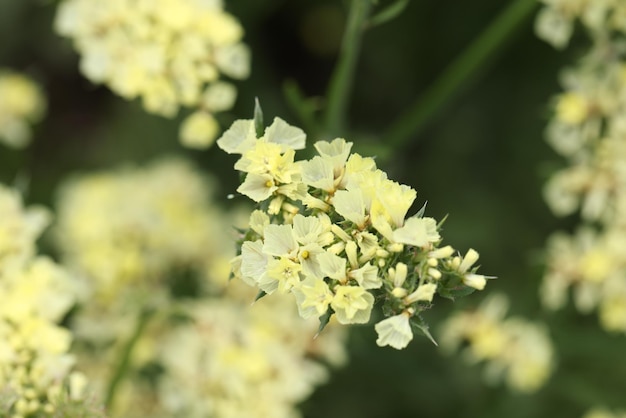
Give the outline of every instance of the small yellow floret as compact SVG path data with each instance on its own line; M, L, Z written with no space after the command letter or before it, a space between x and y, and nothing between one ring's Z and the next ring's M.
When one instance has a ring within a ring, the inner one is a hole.
M579 94L572 92L563 94L559 97L556 108L556 115L559 120L566 123L574 125L580 124L588 117L589 109L589 104L586 98Z

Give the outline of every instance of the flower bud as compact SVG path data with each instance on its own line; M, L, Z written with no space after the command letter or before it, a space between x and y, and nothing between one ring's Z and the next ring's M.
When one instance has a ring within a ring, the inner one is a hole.
M478 290L483 290L486 284L486 276L472 273L468 273L463 277L462 281L466 286L474 288Z
M357 244L353 241L349 240L346 244L345 251L349 262L352 268L357 268L359 267L357 254Z
M436 259L447 258L451 256L454 252L454 248L449 245L446 246L429 252L428 256Z
M478 252L474 251L476 250L470 248L467 252L460 265L458 269L460 273L464 273L478 260L479 256Z
M440 279L442 275L440 271L434 268L429 268L428 271L428 275L433 278L433 279L438 280Z
M413 292L404 299L404 304L409 305L418 301L426 301L431 302L436 291L437 285L433 283L427 283L420 286Z
M337 237L346 242L347 242L351 240L350 236L339 226L335 224L331 224L331 230Z
M408 266L405 264L400 262L396 264L395 271L395 275L393 279L394 285L397 288L401 287L404 283L406 279L408 271Z
M399 299L400 299L406 296L408 292L406 289L400 287L396 287L391 292L393 296Z

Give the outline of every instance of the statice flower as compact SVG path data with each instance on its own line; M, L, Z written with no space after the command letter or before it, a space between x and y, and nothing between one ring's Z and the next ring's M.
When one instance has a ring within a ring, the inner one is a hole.
M555 99L553 117L549 123L546 134L548 141L565 160L565 167L555 172L546 184L544 196L549 206L558 217L579 213L582 222L573 233L558 232L548 240L546 258L546 271L541 288L541 298L546 308L555 309L565 306L570 288L577 310L585 313L597 310L602 327L609 331L626 332L626 279L623 257L626 247L626 86L626 51L623 40L626 6L624 2L611 1L589 2L562 1L551 2L552 6L581 18L590 35L591 46L575 66L564 71L562 78L563 91Z
M424 215L424 209L411 216L406 215L416 199L416 190L388 179L386 173L376 167L374 160L351 152L352 143L342 138L314 143L318 155L309 160L295 161L295 151L305 148L305 133L277 117L265 130L259 118L252 120L237 120L216 143L228 153L240 155L234 167L243 173L243 181L237 191L257 203L257 208L250 216L249 227L241 230L238 256L233 262L233 274L265 294L293 294L302 318L319 317L322 327L332 316L341 324L362 324L370 322L376 304L385 318L376 324L377 344L402 349L412 340L414 327L429 335L421 313L430 307L436 294L453 299L484 288L488 277L477 273L478 253L472 249L462 256L450 246L441 246L440 222Z
M32 124L39 121L45 113L46 103L44 95L38 85L30 78L22 74L6 69L0 69L0 141L13 148L22 148L30 142L32 135Z
M86 279L87 292L95 298L95 304L124 306L126 299L136 300L139 294L143 294L148 304L152 298L156 304L163 295L157 290L166 287L168 278L172 272L190 270L199 274L210 268L207 264L211 254L219 254L223 245L212 236L222 236L218 208L210 204L211 183L200 175L191 164L181 158L166 158L142 168L128 167L81 176L76 176L61 187L58 200L58 219L55 234L63 255L64 263Z
M508 306L508 299L503 294L493 294L486 298L476 311L458 311L443 324L441 335L441 347L451 354L466 345L462 350L467 360L472 363L485 362L485 376L488 382L493 383L503 379L511 389L521 392L534 392L544 385L552 372L554 360L554 351L545 326L517 317L506 317Z
M626 418L626 412L622 410L614 411L604 408L597 407L590 410L583 415L583 418Z
M234 254L235 232L231 225L237 224L237 210L224 213L213 199L212 182L183 159L170 158L142 168L134 167L79 176L65 184L59 195L59 220L56 231L64 262L83 280L86 290L72 322L77 338L80 365L90 377L95 391L104 394L109 391L120 361L120 354L129 349L127 369L116 385L108 412L111 417L161 416L210 417L256 416L285 417L297 416L296 405L307 397L326 378L328 365L335 359L338 366L345 360L344 334L340 329L314 340L318 324L300 320L293 304L278 301L250 304L255 292L244 284L228 280L231 260ZM263 402L250 402L253 393L264 393Z
M180 139L184 145L195 148L205 148L211 145L219 132L219 126L213 114L231 109L236 97L236 89L230 82L223 80L222 75L236 80L248 78L250 55L248 47L241 42L244 32L237 19L223 9L222 0L106 0L63 0L59 5L55 26L58 33L71 39L80 56L80 71L92 82L106 85L117 94L127 99L140 98L146 111L168 117L174 117L182 106L193 110L180 127Z
M567 46L572 36L576 23L580 22L593 36L600 37L612 32L626 33L626 4L620 0L540 0L544 5L537 17L536 24L537 35L557 48L563 48Z
M74 408L85 408L87 380L83 374L74 370L75 357L69 352L72 336L69 330L59 325L63 318L75 304L77 289L76 283L67 271L48 258L36 254L35 241L47 223L47 214L40 208L23 208L20 195L0 184L0 300L0 387L2 412L13 418L24 417L48 416Z
M219 417L252 416L262 418L287 418L301 416L295 406L310 396L314 388L328 379L328 367L319 360L338 366L345 362L344 331L331 325L328 334L316 339L317 325L315 320L304 321L298 317L293 302L286 297L262 300L250 307L250 298L254 296L252 289L241 282L231 282L221 298L194 302L185 306L184 311L191 320L174 328L166 335L158 349L158 356L165 371L159 385L159 397L164 409L172 416L198 417Z

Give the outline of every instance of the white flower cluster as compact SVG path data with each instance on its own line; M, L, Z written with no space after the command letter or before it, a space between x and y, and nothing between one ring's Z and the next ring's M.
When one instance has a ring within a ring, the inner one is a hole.
M477 310L456 313L444 323L441 334L441 347L448 352L457 351L465 342L467 346L462 350L468 361L474 363L485 361L485 377L491 384L503 379L512 389L522 392L533 392L539 389L548 379L553 369L554 351L545 327L517 317L505 318L508 307L508 299L503 294L493 294L486 298Z
M626 411L621 410L619 411L612 411L608 409L604 408L596 407L586 412L583 418L626 418Z
M218 299L202 300L187 305L185 311L193 321L175 328L165 337L159 349L159 358L165 370L159 386L159 396L165 410L173 415L192 418L211 417L233 417L288 418L300 416L295 406L310 396L315 387L328 379L328 369L319 360L338 366L343 364L346 356L342 329L329 326L328 333L314 340L318 325L316 320L304 321L298 317L292 302L285 297L258 301L254 306L250 307L251 288L242 283L232 282L228 287L228 292Z
M146 111L168 117L174 117L182 105L196 110L182 123L180 133L181 141L189 147L202 148L211 145L218 133L219 126L212 114L231 109L237 93L233 84L220 80L220 74L236 79L248 78L250 62L248 47L241 43L243 29L235 18L223 10L222 2L218 0L63 0L59 5L55 24L57 32L72 39L81 57L80 68L83 74L93 82L105 84L117 94L127 99L141 98Z
M568 288L573 288L575 305L582 312L598 310L602 326L607 330L626 332L626 263L623 256L626 246L626 53L622 41L624 24L620 35L617 27L611 27L612 23L626 19L626 2L582 2L578 11L588 13L609 26L591 27L592 46L575 67L563 73L563 92L556 99L554 116L547 129L547 139L554 149L566 159L568 165L555 173L545 186L545 200L556 215L564 216L579 212L582 224L574 234L557 233L547 242L547 269L541 289L541 296L545 306L556 310L566 304Z
M613 32L626 33L626 4L621 0L540 0L544 5L536 20L536 31L538 36L558 49L566 47L573 33L578 19L594 37L601 37Z
M67 182L60 190L58 201L58 220L55 233L65 264L84 277L88 291L95 299L91 306L106 305L109 310L114 303L121 309L130 301L133 306L140 295L159 301L163 295L157 290L166 288L168 279L172 272L190 270L201 275L210 268L216 254L223 254L223 244L217 237L223 236L220 223L221 214L215 205L210 205L210 185L187 161L177 158L166 158L143 168L131 167L79 176Z
M105 394L114 376L120 355L141 328L130 354L128 367L118 385L109 412L111 417L159 416L212 417L254 416L265 417L297 417L296 408L326 376L326 368L317 360L345 359L342 333L338 330L313 340L318 324L301 322L292 303L262 301L250 307L254 292L248 286L228 281L229 261L233 255L235 243L232 227L236 217L225 213L211 201L210 184L183 159L168 159L143 168L132 168L77 177L64 186L59 196L59 221L56 231L65 261L84 280L87 291L73 322L80 349L80 363L98 392ZM142 326L141 317L146 309L155 311Z
M376 324L379 346L389 345L397 349L405 348L413 337L411 323L428 333L419 313L430 306L435 293L452 298L485 287L486 277L475 273L479 253L470 249L464 257L457 256L451 246L439 247L441 238L436 220L419 214L405 218L416 197L416 190L388 179L386 173L377 168L373 159L351 152L352 143L339 138L330 142L320 141L315 144L318 155L309 160L294 161L295 151L305 147L305 132L276 117L272 124L257 136L256 122L252 120L237 120L217 142L226 153L242 155L235 165L236 169L245 173L245 178L238 191L258 203L258 209L251 214L248 229L242 231L240 255L233 260L233 270L236 276L265 293L292 293L302 318L319 317L323 324L333 314L342 325L368 323L377 295L383 300L385 319Z
M33 80L21 74L5 69L0 69L0 141L11 147L18 148L26 146L31 139L32 134L30 125L40 120L44 114L46 105L44 96L40 89Z
M73 401L82 402L87 379L80 373L72 371L75 360L69 350L72 339L71 332L58 325L74 304L76 291L75 284L67 272L48 258L36 255L35 241L48 222L48 213L40 208L23 208L20 196L14 191L0 185L0 301L0 387L2 412L13 418L41 416L50 416L58 411L62 401L68 397Z

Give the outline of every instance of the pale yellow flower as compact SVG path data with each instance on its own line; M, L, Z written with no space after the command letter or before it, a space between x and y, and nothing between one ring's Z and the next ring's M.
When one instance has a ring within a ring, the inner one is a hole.
M285 257L282 257L270 260L267 265L267 271L263 279L259 280L259 287L267 293L271 293L276 286L278 290L284 293L291 289L293 287L298 285L300 281L300 276L299 274L302 270L302 266L299 264Z
M409 304L420 301L432 302L435 293L437 288L437 283L426 283L421 285L412 293L406 297L406 303Z
M237 191L240 193L249 197L256 202L261 202L269 198L278 188L272 176L268 174L263 174L249 173L246 177L245 181L238 187Z
M588 114L589 110L589 106L585 98L579 94L572 92L563 94L559 98L556 107L556 117L566 123L575 125L584 121Z
M313 316L320 316L327 312L329 306L333 299L333 294L330 290L329 287L323 280L311 277L306 277L299 285L293 288L293 292L297 302L299 311L301 317L307 319Z
M219 129L219 125L212 115L204 111L197 111L186 118L183 122L180 128L180 137L182 144L190 148L197 148L199 149L206 148L212 144L217 136Z
M365 204L361 190L357 189L351 190L338 190L334 195L332 202L334 208L338 213L346 219L356 224L359 228L363 228L367 219L365 212Z
M0 69L0 142L15 148L22 148L30 142L32 135L31 125L41 119L45 111L46 105L45 98L41 90L33 80L26 76L9 70Z
M338 321L343 324L360 323L367 323L369 320L374 301L374 297L362 287L358 286L349 286L339 285L334 290L335 294L331 302L331 306L335 312Z
M359 285L365 289L377 289L382 287L383 283L381 279L378 274L378 268L368 262L359 268L352 270L348 273L349 277L355 279Z
M184 123L180 130L183 144L195 148L204 148L211 145L219 130L217 123L209 114L230 109L234 103L236 95L233 85L219 80L222 74L235 79L248 78L250 70L250 51L242 42L243 29L233 16L224 11L221 1L171 0L156 0L148 2L137 0L111 0L104 3L94 0L64 0L59 5L54 27L58 33L71 39L80 56L80 70L92 82L105 84L117 94L127 99L141 98L146 111L173 118L182 106L201 112Z
M403 226L393 231L393 239L395 242L422 247L435 242L439 241L441 237L437 230L437 222L432 218L419 218L414 217L407 219Z
M376 341L377 345L382 347L388 345L399 350L405 348L413 338L413 335L409 321L410 317L408 313L404 312L398 315L390 317L377 323L375 327L378 337Z
M300 163L300 169L302 177L302 181L309 186L321 189L328 192L335 191L333 164L331 159L317 156L308 161L304 161Z

